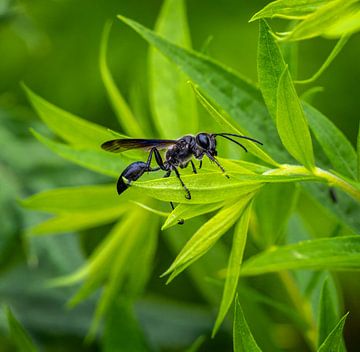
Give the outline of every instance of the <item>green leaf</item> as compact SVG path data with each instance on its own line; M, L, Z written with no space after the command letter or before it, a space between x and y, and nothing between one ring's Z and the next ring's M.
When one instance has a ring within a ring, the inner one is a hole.
M100 300L96 308L95 314L89 335L91 336L96 330L100 321L108 312L114 300L119 296L120 292L124 294L123 289L127 279L129 279L129 275L135 275L132 282L136 283L137 271L132 270L132 262L137 259L138 256L142 256L144 254L136 250L139 248L138 244L141 243L148 234L149 225L148 221L150 214L142 209L137 208L132 210L131 214L128 215L129 223L130 227L123 227L123 231L121 233L120 241L117 241L117 246L111 250L111 262L109 266L107 266L107 282L102 293ZM97 275L92 270L92 275ZM95 282L99 282L97 278ZM142 283L146 283L143 279ZM76 298L80 298L78 294ZM81 290L79 292L81 297ZM103 255L106 253L100 253Z
M265 183L291 182L316 180L313 176L299 175L248 175L238 174L229 171L230 179L225 178L223 174L219 173L204 173L193 175L185 175L181 178L191 193L191 200L186 199L184 190L179 181L176 177L163 178L140 182L134 182L131 187L138 189L141 193L160 200L167 201L172 201L180 203L195 204L213 203L237 197L259 189Z
M298 80L294 81L294 83L299 84L306 84L311 83L318 79L325 70L329 67L331 63L336 57L340 52L347 42L350 37L348 36L342 36L337 43L323 64L313 76L308 79L302 80Z
M337 297L333 293L335 288L331 289L330 285L332 282L330 276L324 280L321 291L320 297L320 301L318 315L318 341L317 345L320 346L325 340L336 324L338 319L337 307L338 303L335 301Z
M236 221L242 213L254 195L254 193L250 193L238 200L224 207L214 216L203 225L197 231L186 244L176 258L167 271L162 276L172 273L168 281L170 281L188 266L207 252L217 241Z
M144 352L150 350L145 341L144 335L139 324L136 319L132 302L129 300L122 299L118 299L113 302L112 308L106 318L104 334L102 340L103 352L117 352L121 351L134 352Z
M212 336L214 336L220 327L233 301L235 296L239 278L241 265L243 259L243 255L246 243L251 210L251 203L244 210L235 228L232 247L227 270L225 283L221 302L217 318L213 329Z
M171 63L160 53L155 48L151 48L149 59L150 85L150 101L156 126L161 135L167 138L177 138L182 135L198 132L198 121L195 100L190 88L186 82L186 77ZM190 37L186 19L185 2L182 0L166 0L163 4L161 11L156 24L156 33L167 39L171 42L183 47L190 48Z
M229 69L223 67L209 58L201 54L181 48L160 37L153 32L136 22L119 15L118 18L124 22L136 31L171 60L200 88L203 93L213 101L232 118L231 124L236 127L240 127L244 134L251 136L261 141L264 145L264 150L271 156L263 159L266 162L273 165L278 165L272 158L288 160L288 156L281 145L273 122L268 118L266 110L262 102L262 98L257 89Z
M115 138L114 137L111 132L105 128L96 124L87 121L61 109L50 103L33 92L27 87L23 85L26 94L33 107L46 125L55 133L63 139L74 146L85 147L96 149L100 148L100 145L107 140Z
M126 168L132 161L124 155L111 153L101 150L98 145L98 150L94 150L87 147L69 146L65 144L59 143L51 140L34 131L32 132L36 138L54 152L63 158L84 167L102 174L115 177L118 177L122 170Z
M316 10L330 1L328 0L278 0L270 3L257 13L251 18L250 22L260 19L265 18L276 18L274 17L289 19L303 19Z
M233 338L234 352L245 352L249 351L256 352L261 352L261 350L258 346L251 332L247 323L240 304L238 297L235 297L235 309L233 329Z
M292 31L284 34L281 38L283 40L302 40L311 38L322 35L327 35L333 37L339 37L350 34L357 30L358 22L358 12L352 12L357 10L357 0L335 0L330 2L319 8L309 16L298 24Z
M101 76L111 104L118 120L123 129L129 136L133 136L139 138L145 136L139 124L125 100L118 89L109 69L107 65L106 56L109 35L111 28L111 22L107 22L104 28L101 43L99 60L99 64Z
M218 209L225 204L221 202L216 203L202 204L187 204L181 203L171 212L163 225L161 229L164 230L169 228L177 224L180 219L186 220L214 211Z
M344 236L336 238L328 238L305 241L294 244L274 248L257 255L244 262L241 273L243 276L256 275L284 270L300 269L323 270L332 270L336 271L347 270L356 270L360 269L360 236Z
M341 351L342 341L343 328L344 328L345 321L349 313L346 313L340 320L335 327L330 333L326 339L319 348L317 352L339 352Z
M239 127L236 127L232 122L230 117L226 116L218 111L205 97L194 84L190 83L197 98L200 103L205 109L214 119L219 125L223 127L225 131L229 131L238 134L243 135L247 134ZM263 150L262 148L255 143L247 143L247 148L255 155L260 159L269 162L270 158Z
M277 110L276 119L278 131L283 144L292 156L298 161L310 170L314 168L314 158L311 138L306 119L305 118L303 110L296 92L290 75L286 67L280 78L277 93Z
M281 75L284 71L285 63L279 47L271 33L271 29L264 20L259 20L259 35L257 59L257 64L259 85L265 102L271 117L276 121L277 103L277 95L276 93L278 88Z
M303 104L305 115L308 121L310 127L316 138L335 170L342 174L356 180L356 152L352 145L342 132L327 118L316 109L305 103Z
M8 324L10 329L11 338L17 348L17 351L22 352L36 352L37 350L30 336L29 335L22 326L17 320L9 308L6 308L6 312Z
M91 210L80 212L63 213L32 227L28 230L28 234L33 235L39 235L63 233L73 231L77 231L87 229L96 226L107 224L119 218L128 209L128 205L122 204L120 207L104 209L97 211L95 210L91 211Z
M41 192L36 194L21 201L22 206L34 210L36 210L59 214L69 212L102 210L112 208L117 208L122 205L124 199L120 200L114 185L95 185L91 186L85 186L62 188Z

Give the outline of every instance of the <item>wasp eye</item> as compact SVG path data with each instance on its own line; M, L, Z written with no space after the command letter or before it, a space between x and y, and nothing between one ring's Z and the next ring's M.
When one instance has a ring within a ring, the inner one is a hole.
M208 149L210 145L210 141L209 136L205 133L199 133L196 137L196 141L198 145L205 149Z

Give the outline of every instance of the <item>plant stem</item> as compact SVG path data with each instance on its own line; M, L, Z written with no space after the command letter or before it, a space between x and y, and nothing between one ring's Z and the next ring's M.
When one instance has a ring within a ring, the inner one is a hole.
M340 177L328 171L322 169L318 167L316 167L311 171L303 166L298 165L294 165L282 164L280 168L270 170L263 174L270 175L311 175L316 177L319 181L327 183L342 190L356 200L360 202L360 189L356 187L347 181Z

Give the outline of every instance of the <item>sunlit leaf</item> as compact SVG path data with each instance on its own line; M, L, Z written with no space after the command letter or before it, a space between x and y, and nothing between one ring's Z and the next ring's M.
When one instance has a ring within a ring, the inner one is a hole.
M205 173L194 175L185 175L181 177L191 194L191 200L185 199L185 192L179 181L176 177L163 178L140 182L134 182L131 186L143 193L157 199L165 201L171 201L189 204L202 204L219 202L230 198L234 198L258 189L265 183L291 182L316 180L313 176L299 175L246 175L229 172L230 178L226 178L220 173Z
M38 351L38 350L35 346L31 338L20 323L17 320L9 308L6 308L7 319L10 331L12 341L13 341L17 348L17 352L34 352Z
M358 29L359 25L359 14L357 4L356 4L358 0L335 0L329 2L323 6L322 6L302 21L291 31L285 34L280 38L283 40L302 40L312 38L321 35L327 35L333 37L339 37L350 34Z
M323 5L327 4L330 0L276 0L278 1L273 1L267 5L253 16L250 21L254 21L263 18L276 18L274 17L289 19L303 19Z
M322 269L339 271L344 270L360 270L360 236L345 236L336 238L328 238L305 241L294 244L274 248L257 255L251 258L244 263L242 267L241 275L256 275L284 270L299 269L324 270Z
M341 352L342 340L343 329L345 324L345 321L349 313L346 313L340 320L334 328L327 337L320 347L319 346L318 352Z
M302 164L311 170L314 166L314 158L311 138L306 119L305 118L303 110L296 92L291 78L287 68L286 68L282 74L279 81L277 93L277 110L276 119L278 131L281 139L284 145L291 155Z
M121 173L132 161L122 154L109 153L101 150L98 145L98 151L87 147L71 146L56 142L43 136L39 132L32 131L32 132L36 138L54 152L63 158L89 169L109 176L118 177Z
M241 307L239 301L238 296L235 299L235 309L233 329L233 340L234 352L245 352L249 351L256 352L261 352L261 350L258 346L251 332L247 323Z
M342 132L327 118L317 110L312 107L308 104L303 104L305 115L309 123L309 125L316 138L335 170L342 174L356 180L356 153L352 145Z
M177 138L185 134L198 132L198 123L196 107L194 97L185 77L180 71L159 52L154 48L150 48L149 64L150 78L150 100L157 129L163 137L170 138ZM163 4L161 11L156 24L156 33L176 44L188 48L191 46L189 32L186 18L185 3L183 0L166 0Z
M240 274L240 270L247 238L247 234L251 211L251 203L244 210L235 228L234 233L233 242L228 265L227 270L223 294L218 314L213 330L212 335L214 336L220 327L234 299Z
M185 245L169 268L163 275L172 274L169 280L171 280L181 272L188 266L207 252L226 231L234 224L254 195L253 193L250 193L229 205L226 206L222 209L202 226L198 230Z
M185 220L193 218L200 215L208 213L214 211L223 206L224 203L218 202L219 203L199 204L187 204L181 203L171 212L163 225L161 229L164 230L168 228L177 224L180 219Z
M264 143L263 149L272 157L263 158L264 161L273 165L278 165L272 158L285 160L289 157L284 150L277 135L275 127L273 123L269 118L259 93L256 88L227 68L225 68L211 59L201 54L181 48L160 37L153 32L136 22L121 16L117 17L131 27L176 64L184 72L188 75L195 85L198 85L202 92L213 101L230 116L232 117L232 124L240 127L244 134L255 138Z
M112 76L107 64L106 57L108 42L109 35L111 27L111 22L107 22L104 28L102 38L100 52L99 63L101 76L109 98L111 104L113 108L117 118L124 131L130 136L137 137L137 138L144 137L144 134L139 124L125 100L121 94Z
M115 138L106 128L78 117L57 107L34 93L27 87L23 85L25 91L29 100L40 117L51 130L67 142L75 146L87 147L89 148L98 149L104 141Z

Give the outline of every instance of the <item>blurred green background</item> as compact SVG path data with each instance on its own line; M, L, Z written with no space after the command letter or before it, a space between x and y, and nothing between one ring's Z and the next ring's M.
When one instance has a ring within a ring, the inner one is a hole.
M136 34L114 19L117 14L122 14L152 28L162 4L161 0L123 1L53 0L0 0L0 245L0 301L9 304L26 327L51 351L97 350L96 345L83 346L82 339L91 319L95 298L71 311L65 310L64 303L70 296L74 289L43 290L39 283L44 279L70 272L82 263L86 251L92 248L92 241L106 232L106 228L83 232L79 235L88 239L82 249L72 234L50 238L25 239L21 237L26 227L39 221L43 215L27 212L18 205L17 200L42 190L64 186L97 183L111 180L65 162L34 140L28 129L33 126L40 130L44 128L30 107L19 84L21 80L41 96L58 106L75 114L113 129L119 129L104 90L99 71L98 58L101 34L105 23L109 18L114 20L108 48L109 65L119 88L131 105L137 99L144 101L142 114L149 114L147 104L147 44ZM223 0L188 0L187 10L193 45L198 51L212 35L208 54L256 82L256 54L258 30L256 23L248 23L249 18L269 1ZM360 77L360 34L353 36L335 61L316 83L325 89L315 97L313 104L333 121L355 143L360 111L359 87ZM299 44L299 78L308 78L322 63L336 42L318 38ZM171 287L163 287L164 282L159 280L154 289L196 304L197 294L184 277ZM172 341L191 340L197 337L196 332L213 324L205 311L197 314L190 336L174 336ZM360 311L359 290L347 293L348 306L356 313ZM168 330L173 332L191 310L187 307L176 312L177 322ZM12 351L9 343L4 336L0 341L0 351ZM171 260L165 254L156 264L163 269ZM156 320L156 301L152 312L147 309L142 314ZM216 343L211 346L214 350L231 350L231 345L219 345L216 349ZM354 314L350 318L354 327L359 318ZM5 330L5 319L1 316L0 327ZM219 344L227 340L219 337Z

